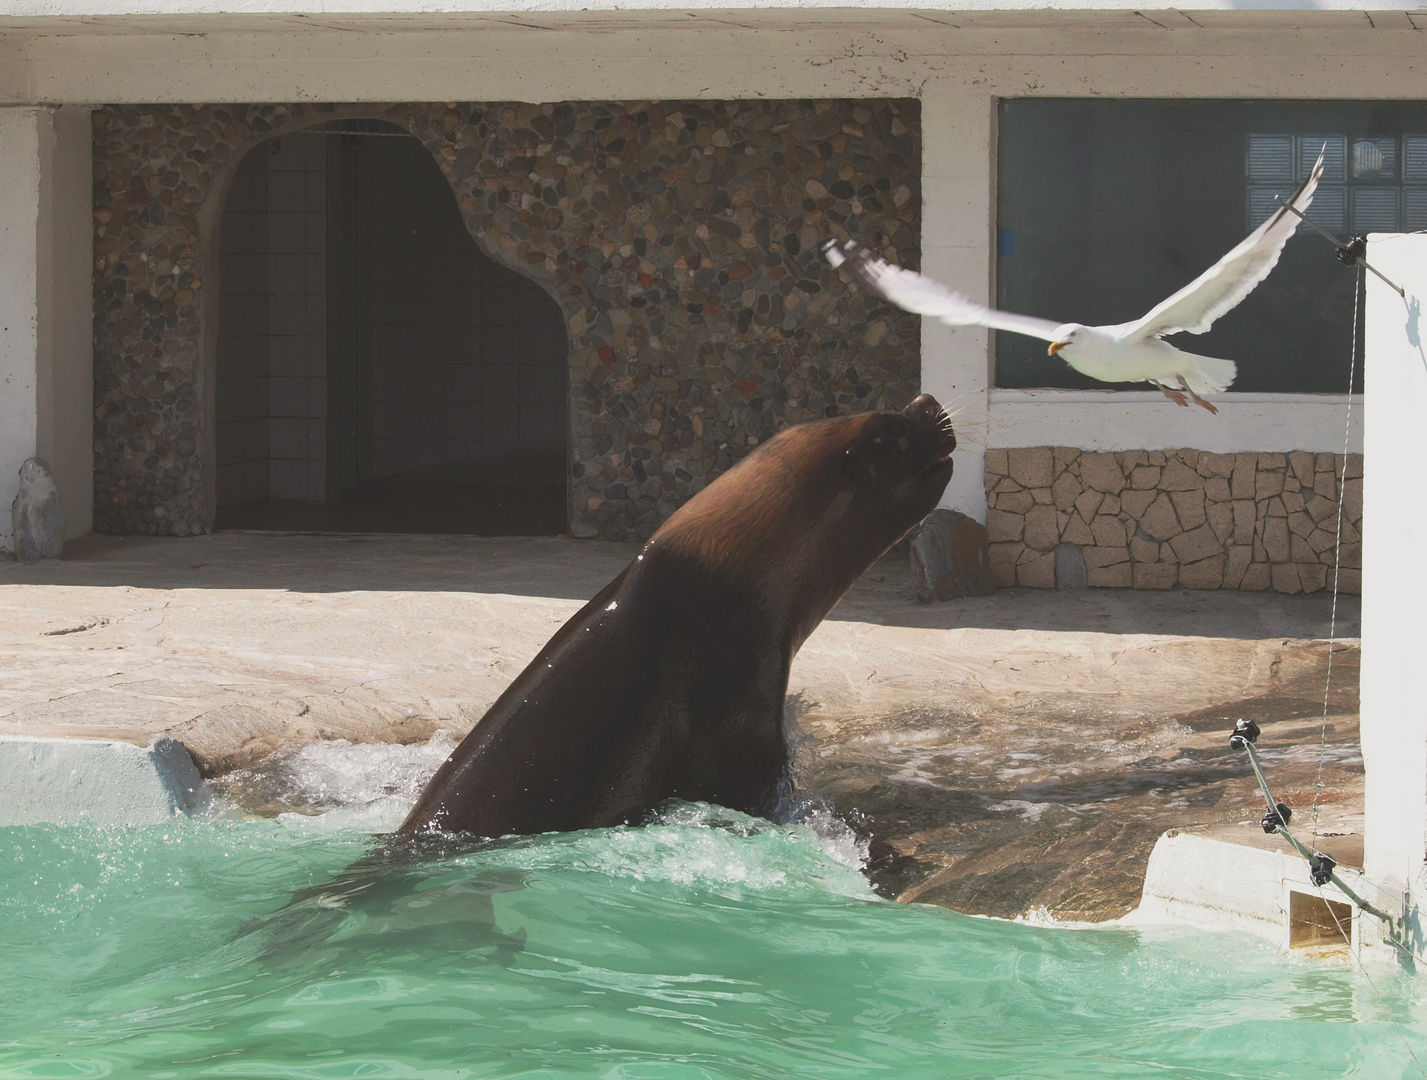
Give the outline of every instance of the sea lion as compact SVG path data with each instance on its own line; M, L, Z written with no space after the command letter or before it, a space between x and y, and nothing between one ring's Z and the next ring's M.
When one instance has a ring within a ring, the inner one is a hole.
M801 644L860 575L937 504L951 475L955 438L944 410L932 397L923 394L901 411L874 411L794 426L769 439L668 518L623 572L563 626L508 688L432 777L399 832L438 830L490 837L607 826L638 820L667 799L706 801L754 814L770 810L788 762L782 718L790 665Z

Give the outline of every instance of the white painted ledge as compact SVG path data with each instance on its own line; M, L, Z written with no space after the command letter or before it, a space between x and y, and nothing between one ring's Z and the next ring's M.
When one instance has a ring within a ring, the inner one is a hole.
M206 805L208 797L203 780L186 748L173 738L159 737L147 748L111 741L10 736L0 738L0 826L91 823L115 826L157 824L192 813Z
M1097 451L1154 450L1192 448L1216 453L1309 451L1316 453L1343 453L1346 427L1348 453L1362 453L1363 396L1333 395L1225 393L1211 398L1221 412L1215 416L1198 407L1179 408L1156 391L1042 390L998 390L989 391L985 435L988 447L1064 446ZM1351 400L1351 428L1347 425Z
M1182 924L1213 931L1251 934L1287 949L1289 945L1288 894L1290 890L1345 904L1353 907L1352 947L1356 952L1363 943L1380 943L1381 935L1372 916L1362 916L1348 898L1332 887L1319 888L1312 883L1305 860L1298 856L1186 833L1167 833L1161 836L1151 854L1139 909L1119 921L1123 925ZM1337 872L1349 886L1365 893L1369 890L1360 873L1340 867Z

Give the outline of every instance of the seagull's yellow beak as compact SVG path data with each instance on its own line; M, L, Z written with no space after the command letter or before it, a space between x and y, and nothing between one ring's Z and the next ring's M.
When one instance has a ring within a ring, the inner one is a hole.
M1053 356L1057 354L1063 349L1069 345L1070 341L1058 341L1050 344L1047 351L1048 355Z

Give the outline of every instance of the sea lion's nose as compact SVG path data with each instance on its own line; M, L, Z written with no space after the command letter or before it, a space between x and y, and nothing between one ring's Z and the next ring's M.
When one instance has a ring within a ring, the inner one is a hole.
M912 401L902 412L912 421L934 421L942 411L942 407L934 397L928 394L921 394Z
M902 411L909 421L915 442L924 452L955 447L956 443L950 421L940 403L931 395L921 394Z

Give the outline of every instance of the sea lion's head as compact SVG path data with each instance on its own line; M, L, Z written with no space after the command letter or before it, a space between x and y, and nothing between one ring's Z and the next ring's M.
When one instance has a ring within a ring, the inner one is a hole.
M764 443L672 515L650 542L650 547L677 551L704 569L776 595L797 596L795 619L808 633L857 577L936 506L953 472L952 455L957 443L947 413L931 395L921 395L900 411L872 411L791 426Z
M872 411L822 422L836 438L846 444L842 454L868 511L888 514L906 524L889 545L934 509L953 473L952 455L957 443L948 414L931 395L922 394L901 411Z

